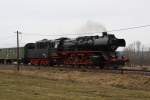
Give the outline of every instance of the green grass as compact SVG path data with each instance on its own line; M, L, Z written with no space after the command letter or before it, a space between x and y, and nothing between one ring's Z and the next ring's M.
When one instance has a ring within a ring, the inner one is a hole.
M137 88L131 86L137 85L132 81L131 84L125 84L125 86L121 79L125 80L124 79L128 76L123 76L120 78L121 77L117 75L107 74L100 74L96 73L93 75L95 73L86 72L72 72L72 74L67 74L63 71L54 72L52 71L46 71L47 75L50 75L51 77L48 77L42 74L43 73L40 74L41 71L37 71L36 74L28 74L28 75L22 72L18 73L13 71L9 72L1 71L0 74L0 100L150 100L150 86L146 83L147 88ZM110 80L105 80L105 78L101 78L98 82L98 78L92 80L92 76L98 77L98 75L106 76L106 79L111 78L110 83L112 84L108 84ZM121 84L113 84L118 81ZM63 76L68 78L60 78L60 76ZM131 79L136 79L132 75ZM146 81L147 82L148 81L149 83L149 76ZM55 79L54 76L51 75L55 74ZM145 79L144 76L139 76L142 77ZM104 83L100 83L99 81L103 82ZM131 81L130 78L128 79ZM91 82L90 80L91 77Z

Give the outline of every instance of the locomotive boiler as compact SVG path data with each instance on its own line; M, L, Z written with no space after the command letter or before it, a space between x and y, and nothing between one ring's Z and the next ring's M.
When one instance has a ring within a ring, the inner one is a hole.
M118 39L112 34L107 34L107 32L103 32L103 35L101 36L87 36L79 37L73 40L67 39L67 37L64 41L64 39L60 39L62 42L61 47L63 47L63 49L72 50L78 50L85 51L83 50L98 51L114 51L119 47L124 47L126 44L124 39Z

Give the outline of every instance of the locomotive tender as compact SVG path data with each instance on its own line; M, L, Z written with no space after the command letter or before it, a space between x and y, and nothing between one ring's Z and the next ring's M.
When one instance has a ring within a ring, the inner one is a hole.
M103 35L101 36L95 35L97 36L86 36L78 37L74 39L72 39L64 37L54 40L50 40L44 39L35 43L29 43L24 46L24 49L22 53L23 53L20 59L21 59L21 62L25 64L40 65L49 65L53 66L54 65L75 65L94 66L98 66L101 68L105 67L106 66L118 66L123 65L127 62L127 58L123 57L125 56L119 57L117 54L116 49L119 47L124 47L126 44L124 39L118 39L112 34L107 34L107 32L103 32ZM1 58L0 56L0 60L0 62L3 62L4 58L4 55L2 60ZM0 55L1 56L1 52L2 53L0 50ZM10 62L11 62L10 58L9 61ZM6 56L8 55L7 53Z

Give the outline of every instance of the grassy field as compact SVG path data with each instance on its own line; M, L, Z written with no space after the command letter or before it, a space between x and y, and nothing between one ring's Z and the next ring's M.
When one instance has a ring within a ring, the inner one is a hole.
M91 72L71 71L63 69L51 68L44 68L46 69L37 70L39 69L22 70L18 72L14 70L4 69L0 69L0 100L150 100L150 76L134 75L130 75L124 74L126 75L116 74L107 73Z

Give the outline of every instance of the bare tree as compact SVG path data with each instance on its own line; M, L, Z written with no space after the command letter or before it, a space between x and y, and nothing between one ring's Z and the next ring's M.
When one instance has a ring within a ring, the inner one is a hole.
M145 46L143 45L142 44L140 41L137 41L127 46L124 50L124 51L126 55L129 59L130 61L130 65L133 66L137 66L150 65L150 48L147 50Z

